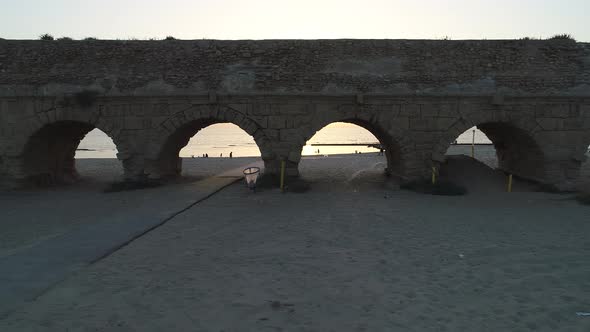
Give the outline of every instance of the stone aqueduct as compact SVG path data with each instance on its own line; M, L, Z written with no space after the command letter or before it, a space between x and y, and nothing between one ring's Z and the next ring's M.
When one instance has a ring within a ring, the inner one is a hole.
M473 126L478 126L493 142L498 153L500 168L517 175L568 189L577 177L590 141L590 45L569 40L449 41L407 40L374 40L164 41L0 41L0 175L5 183L16 184L28 179L47 178L58 181L76 176L74 153L81 139L93 128L99 128L113 139L127 179L156 178L178 175L182 169L178 152L198 130L220 121L234 123L253 136L261 152L267 173L278 173L280 160L287 160L287 175L297 175L303 145L316 131L333 122L350 122L366 128L385 146L389 173L407 180L428 176L431 168L443 162L445 151L458 135Z

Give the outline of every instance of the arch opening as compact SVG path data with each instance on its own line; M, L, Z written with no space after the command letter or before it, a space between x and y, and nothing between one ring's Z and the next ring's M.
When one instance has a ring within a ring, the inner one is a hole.
M300 174L302 179L312 182L345 183L357 189L361 183L384 182L384 176L402 174L402 163L400 149L397 143L384 131L377 127L358 119L336 121L329 124L316 131L313 136L308 139L306 144L302 149L302 158L299 165Z
M519 178L540 182L545 178L545 160L543 151L530 133L512 124L504 122L487 122L468 129L456 138L456 140L447 148L445 162L441 167L441 176L447 176L459 182L475 186L474 180L478 179L484 182L488 180L498 182L498 187L507 185L502 173L511 174ZM501 171L497 175L493 170ZM472 163L474 159L480 163Z
M498 159L496 155L496 150L493 143L486 134L475 126L468 129L457 137L455 141L451 143L451 144L446 151L445 156L463 156L472 157L477 160L494 169L498 168Z
M95 128L86 134L79 144L76 151L75 158L79 160L84 159L112 159L117 158L118 149L112 138L98 128Z
M166 137L148 171L151 177L162 178L171 178L183 175L196 176L212 175L230 167L238 167L249 162L253 162L260 159L261 154L260 149L255 139L239 126L233 123L212 119L194 120L180 126L171 134ZM199 167L206 163L206 167ZM187 166L183 172L183 165Z
M586 149L584 154L583 159L580 164L579 174L576 185L576 189L586 193L590 193L590 146L585 146Z
M496 151L499 169L528 179L540 181L545 178L545 162L544 154L541 148L530 134L524 130L508 124L496 122L494 123L485 123L477 126L492 142Z
M37 185L51 185L72 183L80 179L80 175L77 160L82 164L82 173L96 175L103 177L110 174L117 178L122 172L122 165L118 162L107 161L106 158L116 158L117 149L112 139L93 125L87 123L74 121L61 121L45 125L35 132L26 142L22 156L22 168L24 177L27 181ZM90 160L95 158L105 159L98 168L95 162ZM110 164L109 171L105 172L105 164Z

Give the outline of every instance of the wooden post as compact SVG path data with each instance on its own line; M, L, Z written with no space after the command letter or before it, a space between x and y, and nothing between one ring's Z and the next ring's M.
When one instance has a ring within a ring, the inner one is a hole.
M510 174L508 176L508 181L507 192L512 192L513 176L514 175Z
M432 183L433 185L436 184L436 167L434 166L432 166Z
M285 174L286 162L285 160L281 160L280 180L280 190L283 191L284 191L284 180Z
M476 158L474 156L475 152L474 154L475 148L474 149L475 139L475 130L473 130L472 135L472 139L471 154L472 158Z

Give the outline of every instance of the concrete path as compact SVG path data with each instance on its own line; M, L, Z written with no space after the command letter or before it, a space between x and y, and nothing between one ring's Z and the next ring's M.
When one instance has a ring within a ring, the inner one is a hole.
M0 258L0 320L28 301L33 300L72 273L112 253L137 238L170 220L201 201L206 199L227 186L243 178L242 172L245 167L254 166L262 168L262 161L225 172L197 182L160 188L151 190L145 190L145 200L148 204L130 214L129 213L113 217L109 216L97 222L46 240L31 247Z

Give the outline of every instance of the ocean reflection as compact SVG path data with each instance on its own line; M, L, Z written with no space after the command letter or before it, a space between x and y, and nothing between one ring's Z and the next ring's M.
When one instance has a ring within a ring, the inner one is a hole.
M237 126L229 123L223 123L209 126L199 131L180 152L180 157L199 157L206 153L211 157L228 157L230 152L235 157L243 157L260 156L260 152L253 138ZM334 123L325 127L314 135L303 149L301 154L305 156L324 155L379 152L376 148L368 146L368 144L379 144L377 138L365 129L356 125L345 123ZM79 145L75 158L116 158L117 151L112 139L96 128L86 136ZM472 143L472 128L456 138L458 143ZM490 143L489 139L480 130L475 129L475 143ZM352 144L348 146L317 146L313 144Z

